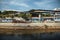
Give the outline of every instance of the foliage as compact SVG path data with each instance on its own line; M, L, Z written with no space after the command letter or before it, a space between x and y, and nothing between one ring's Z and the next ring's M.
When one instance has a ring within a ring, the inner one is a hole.
M52 15L49 13L45 14L41 14L43 18L44 17L50 17Z
M44 25L47 30L48 26L46 25Z
M25 14L27 13L22 12L21 11L18 15L16 11L3 11L2 14L0 10L0 18L4 18L9 17L13 18L16 17L21 17L27 20L30 18L31 18L32 15L29 13Z

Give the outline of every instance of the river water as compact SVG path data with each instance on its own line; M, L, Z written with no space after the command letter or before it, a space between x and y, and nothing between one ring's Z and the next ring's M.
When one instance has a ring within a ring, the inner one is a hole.
M44 32L46 33L41 33L35 34L37 33L29 34L10 34L12 35L8 34L10 35L6 34L0 34L0 40L60 40L60 32L49 32L51 33Z

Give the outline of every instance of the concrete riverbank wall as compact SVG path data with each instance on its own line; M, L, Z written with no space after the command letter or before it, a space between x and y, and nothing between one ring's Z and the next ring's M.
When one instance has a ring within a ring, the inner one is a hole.
M42 28L45 29L47 24L49 30L50 29L60 29L60 23L0 23L0 28L4 28L13 29L38 29Z
M45 26L43 25L51 26L55 26L59 27L60 25L60 23L0 23L0 26Z

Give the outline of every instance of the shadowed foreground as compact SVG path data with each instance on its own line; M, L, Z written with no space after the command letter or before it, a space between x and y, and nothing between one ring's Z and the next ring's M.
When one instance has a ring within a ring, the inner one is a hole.
M27 29L15 28L0 28L0 40L60 40L60 28L50 28L42 29L44 28L34 29Z
M42 33L36 34L37 33L29 34L19 34L21 35L17 34L9 34L11 35L5 34L0 34L0 40L60 40L60 32L52 32L48 33L44 32L46 33Z

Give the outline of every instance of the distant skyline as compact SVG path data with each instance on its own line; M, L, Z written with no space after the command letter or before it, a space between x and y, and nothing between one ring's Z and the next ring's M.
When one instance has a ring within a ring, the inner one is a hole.
M60 0L0 0L0 10L16 10L25 11L33 9L40 9L53 10L55 8L60 8Z

